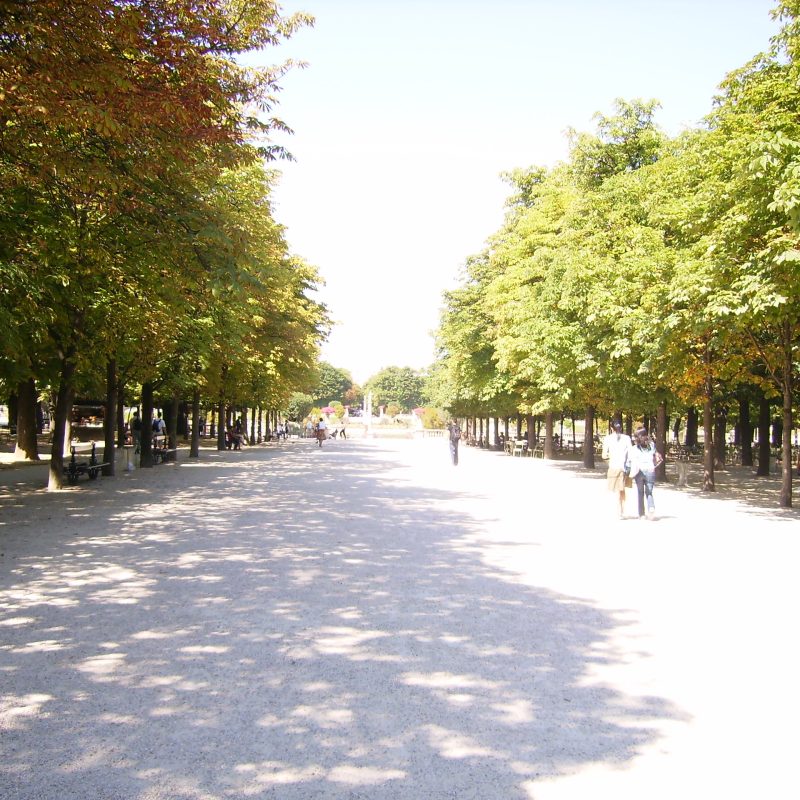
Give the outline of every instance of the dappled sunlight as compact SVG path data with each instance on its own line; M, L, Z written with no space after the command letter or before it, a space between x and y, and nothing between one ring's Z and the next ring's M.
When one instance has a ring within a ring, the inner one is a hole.
M256 786L249 790L244 790L245 795L260 793L265 785L276 785L296 783L301 783L319 778L322 771L319 767L312 765L301 768L294 767L289 764L278 762L263 762L258 764L237 764L234 768L235 772L239 773L254 782Z
M0 695L0 712L9 727L13 726L15 722L27 717L34 717L40 714L47 703L55 699L52 695L44 693L31 693L20 696L8 694Z
M110 679L112 675L125 666L126 655L123 653L107 653L95 656L86 659L75 667L79 672L87 673L95 679Z
M371 650L363 645L375 643L380 639L391 634L381 631L371 631L353 628L340 627L336 628L322 628L316 635L313 642L318 653L329 655L342 655L354 659L361 659L370 657L385 658L386 656Z
M376 786L387 782L401 779L407 776L405 772L395 769L354 765L343 765L333 768L327 775L328 780L334 783L344 784L354 786Z
M426 725L423 729L427 735L429 746L445 759L463 759L479 757L494 758L503 758L505 754L483 745L477 740L458 731L450 730L438 725Z
M503 566L482 521L464 507L469 498L425 451L404 462L391 450L348 442L340 452L303 446L232 454L157 474L158 493L151 492L155 474L132 474L115 494L108 482L92 503L83 494L60 529L37 543L23 533L8 540L6 550L14 553L0 596L4 606L0 667L13 670L16 694L4 696L0 722L16 733L8 769L48 776L56 763L75 789L83 775L108 774L109 794L142 798L153 784L168 797L232 797L287 796L432 797L430 775L446 774L451 797L469 796L476 772L485 773L500 798L522 797L522 784L540 774L563 775L586 763L629 760L659 737L662 724L682 717L664 698L621 695L590 676L594 658L620 665L630 656L611 641L611 633L627 622L609 610L535 586ZM31 513L33 525L62 507L48 498ZM572 731L583 726L586 732L578 748Z

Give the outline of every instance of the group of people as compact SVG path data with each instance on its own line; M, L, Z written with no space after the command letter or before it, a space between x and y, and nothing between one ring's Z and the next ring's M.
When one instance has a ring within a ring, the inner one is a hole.
M131 418L124 425L125 438L126 444L134 445L134 453L141 453L141 446L143 427L143 422L137 408L132 413ZM166 437L167 432L166 425L162 412L158 411L157 416L153 418L151 424L153 449L161 445L166 446L163 442L159 443L159 437Z
M343 439L347 438L344 424L339 427L330 428L324 417L320 417L318 422L313 422L309 419L306 423L306 438L315 438L318 442L318 446L322 448L322 442L329 438L335 439L337 436Z
M639 519L655 519L655 506L653 494L656 470L664 458L657 450L647 430L643 427L636 429L633 438L622 432L622 423L615 419L612 423L612 430L603 441L602 458L608 460L607 481L608 489L613 493L618 504L620 520L625 518L626 489L632 487L636 482Z

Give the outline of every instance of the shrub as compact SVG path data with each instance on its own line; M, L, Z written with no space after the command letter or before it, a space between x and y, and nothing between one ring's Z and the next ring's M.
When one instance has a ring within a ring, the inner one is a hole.
M434 408L425 408L421 416L423 427L426 429L441 429L446 426L447 418L441 410Z

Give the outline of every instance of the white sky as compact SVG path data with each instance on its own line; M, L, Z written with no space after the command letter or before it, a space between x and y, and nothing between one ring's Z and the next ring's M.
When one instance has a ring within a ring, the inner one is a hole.
M567 156L565 129L593 130L592 114L612 112L614 98L657 98L663 106L657 120L671 135L694 124L711 109L711 98L723 76L766 48L778 26L769 18L770 0L369 0L287 0L281 4L285 14L304 9L316 17L315 27L301 31L286 45L264 54L266 64L290 57L310 63L284 78L278 114L296 133L280 140L298 161L278 165L283 175L275 196L277 219L287 227L290 249L318 267L326 283L320 294L337 324L321 356L361 383L384 366L424 368L434 360L432 332L437 326L443 289L452 288L467 257L480 251L502 222L507 188L498 175L503 171L535 164L551 165Z

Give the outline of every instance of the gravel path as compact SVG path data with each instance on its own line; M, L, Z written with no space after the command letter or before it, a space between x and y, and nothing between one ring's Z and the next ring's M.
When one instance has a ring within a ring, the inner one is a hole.
M204 452L200 463L158 466L52 494L29 489L37 468L4 472L0 492L0 797L16 800L228 800L234 798L478 798L554 800L597 798L798 798L800 786L795 763L800 700L796 611L800 605L800 517L743 490L713 498L657 485L657 521L618 520L600 472L462 448L460 466L452 468L444 441L349 441L250 448L240 453Z

